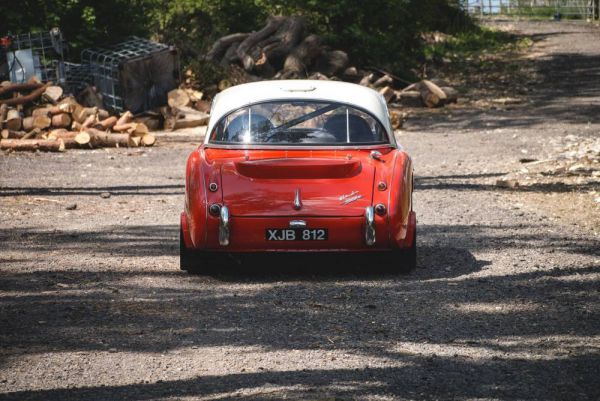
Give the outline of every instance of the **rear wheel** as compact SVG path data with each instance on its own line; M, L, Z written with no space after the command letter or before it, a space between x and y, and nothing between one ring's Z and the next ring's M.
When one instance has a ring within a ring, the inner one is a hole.
M390 264L394 272L405 274L409 273L416 268L417 260L417 251L416 246L417 232L415 227L415 231L413 237L413 242L409 248L397 250L392 252Z
M180 245L180 269L186 271L191 274L197 274L210 273L213 262L210 257L210 254L201 251L191 250L185 246L185 243L183 237L183 231L180 229L179 241Z
M403 271L408 273L416 268L417 262L417 250L416 246L417 238L416 226L413 237L413 241L409 249L403 250L404 254L402 258L403 266L404 266Z
M180 230L179 237L180 259L180 269L187 271L194 267L195 261L193 252L188 249L185 245L182 228Z

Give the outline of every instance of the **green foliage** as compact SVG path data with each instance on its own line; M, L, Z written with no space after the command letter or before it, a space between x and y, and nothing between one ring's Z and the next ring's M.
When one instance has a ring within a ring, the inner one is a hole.
M430 37L423 50L427 63L429 74L438 75L439 73L465 77L482 77L504 79L504 77L500 78L499 71L508 76L513 75L522 67L522 62L516 62L523 49L532 45L532 39L489 28L479 28L466 32L460 32L453 35L439 36L437 41Z
M0 5L0 28L15 33L49 29L55 25L61 28L72 49L71 58L76 59L83 48L111 43L130 35L138 35L152 38L176 45L181 51L183 65L198 64L198 60L216 38L227 33L252 31L262 27L267 17L274 14L285 15L297 14L306 16L310 31L320 34L330 47L347 51L356 66L375 65L399 73L408 70L422 55L421 32L438 31L455 34L475 30L473 23L457 6L459 0L338 0L334 1L312 0L64 0L22 0L8 7Z
M11 2L4 2L0 9L0 25L2 29L1 36L9 32L13 34L44 30L49 30L53 27L60 27L70 45L70 58L77 59L82 49L93 45L111 43L130 35L147 35L149 31L147 24L146 15L152 2L141 0L106 0L102 1L88 0L22 0Z
M443 58L449 58L458 61L473 57L477 57L486 53L493 53L511 50L517 50L523 47L529 46L531 43L530 39L524 38L519 38L512 34L505 32L483 27L479 27L467 31L459 32L453 35L449 35L443 40L436 43L428 43L423 48L423 53L427 60L439 60Z
M368 1L352 0L338 0L334 2L315 0L263 0L257 1L272 13L299 14L308 16L311 31L321 34L331 47L342 49L349 53L351 61L359 65L375 65L399 73L407 69L420 54L421 49L420 32L438 30L444 32L455 32L472 29L475 24L457 7L458 1L438 0L372 0Z
M577 20L584 19L586 15L586 11L585 7L562 7L557 11L556 7L548 6L537 6L533 7L529 6L522 6L519 8L508 9L504 10L504 14L514 17L522 17L537 20L548 20L553 18L558 11L561 15L561 19L572 19Z
M201 88L205 88L222 80L227 78L227 71L219 66L209 62L206 62L200 59L191 59L186 66L186 71L192 71L192 77L189 83Z

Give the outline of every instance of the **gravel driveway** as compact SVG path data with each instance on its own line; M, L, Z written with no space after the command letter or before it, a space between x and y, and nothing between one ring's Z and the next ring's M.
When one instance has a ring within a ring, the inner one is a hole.
M72 151L61 154L0 154L0 400L176 400L273 399L330 400L464 399L600 400L600 239L593 231L568 224L522 199L519 193L493 186L496 178L517 168L524 149L531 155L544 151L550 137L600 134L600 30L581 24L540 22L515 24L514 28L534 37L543 55L531 61L546 83L528 97L532 103L505 110L451 109L410 119L397 138L414 156L416 167L416 209L419 223L418 268L409 275L395 276L368 265L312 261L308 267L301 262L244 270L234 267L213 276L191 276L178 270L178 217L183 205L184 164L188 153L201 141L197 135L162 135L155 149ZM531 192L549 190L532 186Z

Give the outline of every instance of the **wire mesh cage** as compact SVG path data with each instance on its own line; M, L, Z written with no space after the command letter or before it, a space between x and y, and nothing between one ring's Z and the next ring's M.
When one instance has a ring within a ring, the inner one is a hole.
M175 48L159 43L136 37L132 37L111 47L96 49L87 49L82 52L81 59L83 64L89 66L89 72L98 92L102 95L105 107L116 112L127 110L137 113L166 104L168 91L177 87L179 79L179 58Z
M92 77L89 65L67 62L61 62L57 60L53 60L53 68L49 68L47 75L48 81L57 82L70 93L76 94L83 90L88 85L92 84Z
M600 3L598 0L461 0L461 6L468 12L475 15L507 15L550 18L550 17L557 18L563 17L573 19L582 19L591 20L600 18Z
M60 83L64 80L63 68L64 56L67 48L66 43L61 32L58 28L43 32L32 32L10 36L11 48L6 54L10 81L15 83L24 82L34 76L38 77L41 81L54 81Z

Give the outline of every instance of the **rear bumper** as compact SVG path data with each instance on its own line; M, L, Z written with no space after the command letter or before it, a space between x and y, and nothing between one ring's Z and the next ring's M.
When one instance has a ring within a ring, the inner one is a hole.
M286 229L290 227L290 217L257 218L243 217L232 217L230 225L230 247L211 246L212 249L226 250L230 252L295 252L360 251L385 248L389 245L385 228L381 224L377 233L381 240L371 247L366 246L364 239L364 217L308 217L300 219L306 222L306 229L328 229L328 239L320 241L316 240L300 241L269 241L266 234L268 229Z
M218 218L209 215L207 227L198 227L198 229L208 230L207 234L201 233L196 233L198 238L206 238L206 243L194 245L191 239L188 222L184 212L181 216L181 225L185 246L191 249L230 253L278 252L283 253L298 252L302 253L311 252L325 253L330 252L372 252L407 248L411 246L414 236L416 224L416 217L414 212L410 212L407 226L403 228L404 234L401 241L393 239L398 237L389 232L386 216L376 216L375 220L376 234L377 239L374 245L368 247L365 243L365 222L363 217L305 217L300 219L305 220L307 229L315 229L324 228L328 230L328 240L322 241L267 241L266 229L285 229L289 227L290 217L231 217L229 245L223 246L219 244L218 235Z

